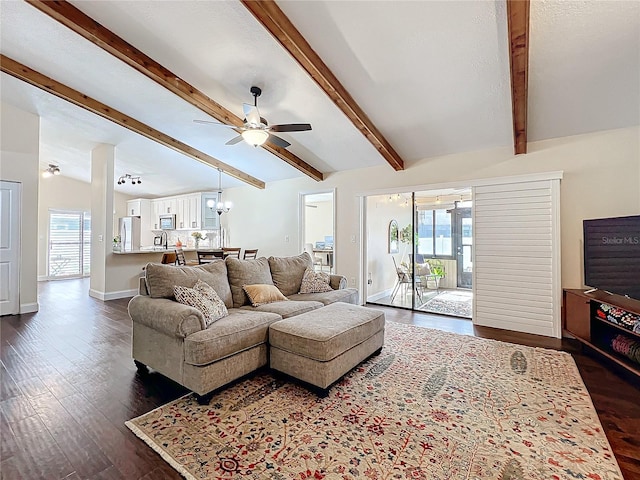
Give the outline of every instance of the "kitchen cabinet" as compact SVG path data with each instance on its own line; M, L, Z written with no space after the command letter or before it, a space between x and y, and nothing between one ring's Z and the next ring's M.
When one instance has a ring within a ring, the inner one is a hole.
M190 196L189 196L188 200L190 216L189 219L189 224L190 228L200 229L202 224L201 204L200 200L201 194L195 194Z
M215 208L216 202L217 204L218 194L213 192L211 193L203 193L201 197L202 223L202 229L207 230L214 230L218 228L219 216ZM213 208L209 206L211 204Z
M149 200L145 199L134 199L126 202L126 208L127 212L126 216L141 216L141 212L143 208L143 202L148 205Z
M135 216L140 217L140 222L141 236L140 241L142 245L147 245L152 243L153 239L153 235L151 232L154 226L154 216L151 205L151 201L148 199L135 199L127 201L127 216Z
M199 192L196 193L166 197L151 200L151 215L153 219L151 223L151 228L157 230L159 229L158 219L161 214L176 214L176 229L181 230L214 230L218 228L218 218L215 208L212 209L205 206L210 199L214 205L217 201L217 192Z

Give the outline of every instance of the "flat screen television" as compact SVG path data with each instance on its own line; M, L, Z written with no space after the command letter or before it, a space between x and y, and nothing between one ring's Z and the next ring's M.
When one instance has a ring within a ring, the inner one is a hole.
M583 220L584 248L584 263L585 285L594 288L640 300L640 215L634 216Z

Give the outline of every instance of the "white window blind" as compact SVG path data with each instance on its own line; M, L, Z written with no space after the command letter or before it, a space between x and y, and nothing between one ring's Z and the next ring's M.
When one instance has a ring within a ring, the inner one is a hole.
M474 187L474 277L473 281L475 302L473 320L474 324L556 337L561 337L560 312L560 243L559 220L559 179L481 186Z

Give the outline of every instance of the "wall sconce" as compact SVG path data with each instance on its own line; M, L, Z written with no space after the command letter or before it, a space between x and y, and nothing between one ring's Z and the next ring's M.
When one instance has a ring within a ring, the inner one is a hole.
M48 168L43 171L42 173L42 177L44 178L48 178L55 175L56 176L61 174L61 172L59 166L53 164L49 164Z
M131 180L131 184L140 184L142 183L140 177L141 176L133 176L129 174L125 174L121 176L120 176L117 183L120 185L126 183L127 180Z

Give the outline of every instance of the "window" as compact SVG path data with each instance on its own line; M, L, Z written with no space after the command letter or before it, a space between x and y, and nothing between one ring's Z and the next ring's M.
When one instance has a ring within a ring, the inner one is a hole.
M435 210L422 210L418 211L418 240L417 253L434 257L450 257L453 255L452 244L452 220L450 211L446 209L439 209Z
M90 275L90 214L86 212L58 211L50 211L49 220L48 277L69 277Z

